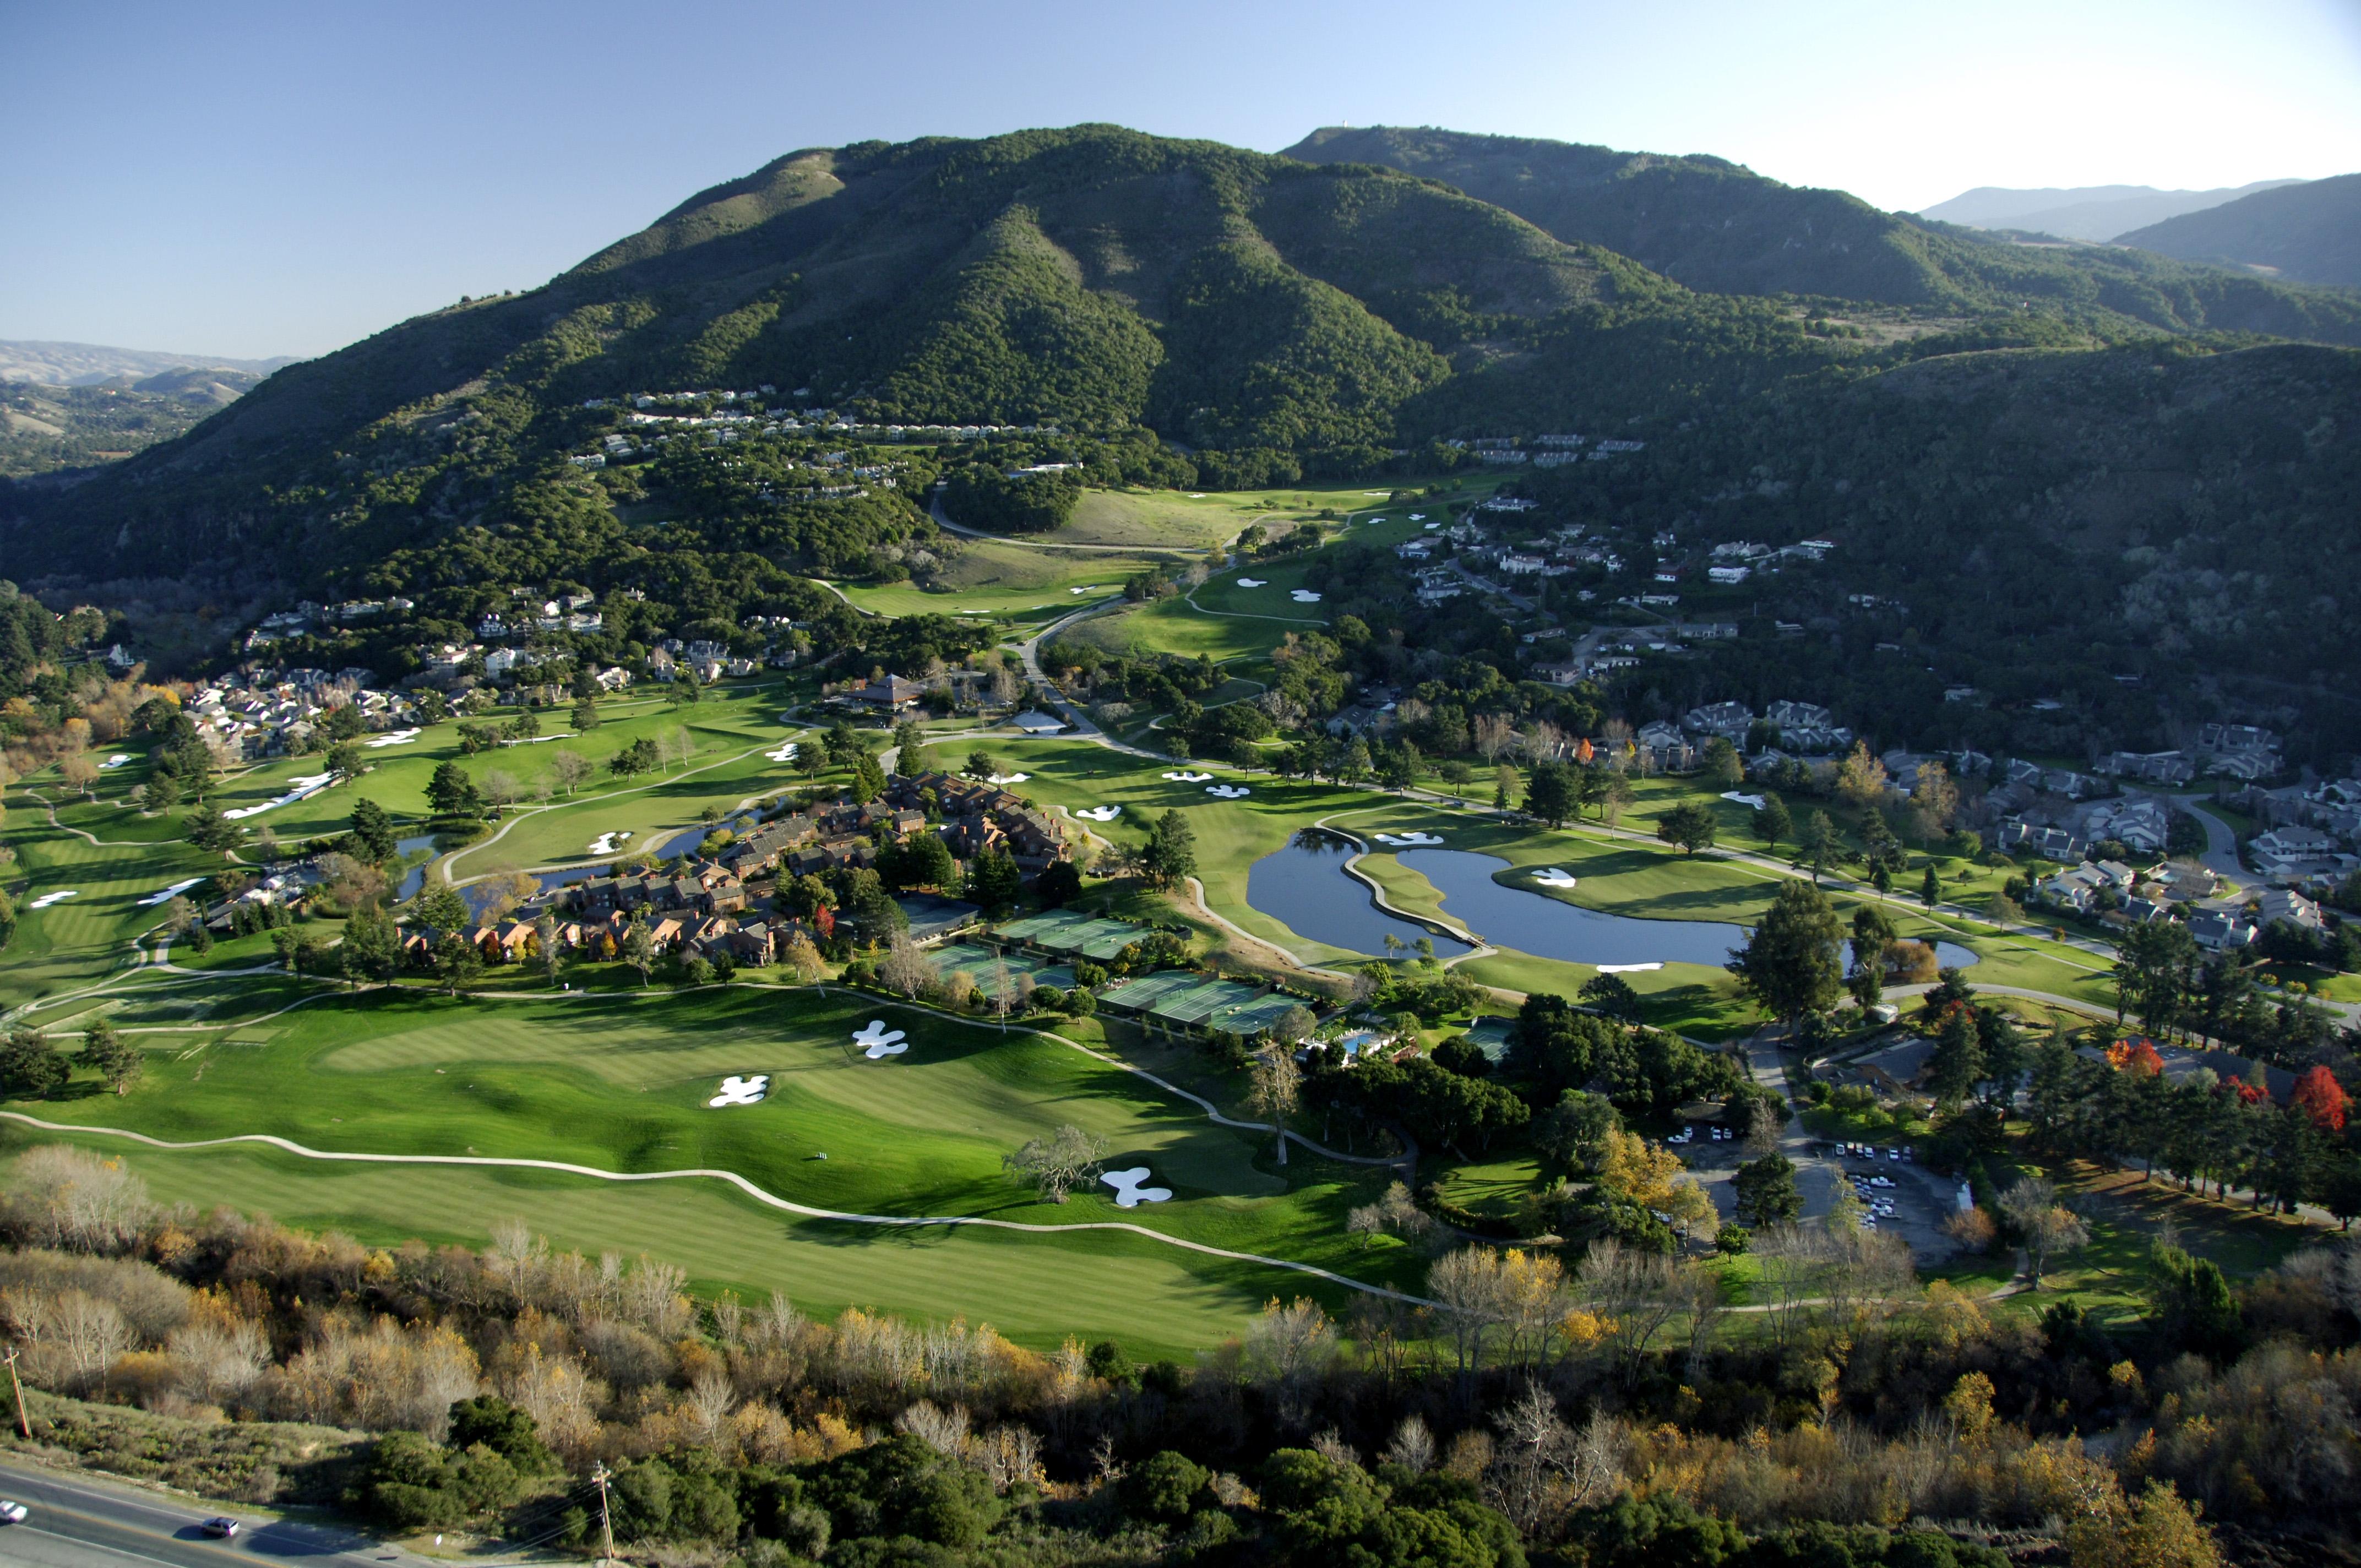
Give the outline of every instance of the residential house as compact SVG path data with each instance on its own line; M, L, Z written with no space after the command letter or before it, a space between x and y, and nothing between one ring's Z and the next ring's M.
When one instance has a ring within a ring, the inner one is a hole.
M853 700L880 711L900 712L915 706L923 698L925 688L918 683L890 674L869 683L851 694Z
M1721 737L1741 746L1755 718L1752 710L1741 703L1732 700L1698 707L1683 715L1681 728L1693 735Z
M2281 920L2309 932L2319 933L2326 928L2326 923L2319 905L2294 891L2273 887L2261 893L2255 901L2255 924L2264 929Z
M2251 945L2259 932L2254 924L2217 911L2196 914L2188 923L2191 935L2201 948L2217 951L2240 949Z

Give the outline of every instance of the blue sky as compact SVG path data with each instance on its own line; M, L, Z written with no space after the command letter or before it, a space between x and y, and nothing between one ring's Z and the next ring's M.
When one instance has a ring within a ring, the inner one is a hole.
M1276 151L1321 124L1421 124L1731 158L1789 183L1841 186L1887 208L1917 209L1977 185L2146 184L2204 187L2361 170L2361 0L1916 4L1315 4L1259 3L671 6L660 3L76 5L0 0L0 101L8 104L8 155L0 161L0 334L240 356L320 353L465 294L535 285L698 191L798 147L1102 121Z

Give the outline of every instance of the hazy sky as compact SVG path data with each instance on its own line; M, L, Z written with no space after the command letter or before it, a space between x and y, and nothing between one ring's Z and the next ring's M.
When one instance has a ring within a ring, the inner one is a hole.
M0 164L0 335L242 356L320 353L461 295L534 285L708 186L799 147L1102 121L1276 151L1322 124L1424 124L1730 158L1789 183L1842 187L1890 209L1918 209L1977 185L2147 184L2197 188L2361 170L2361 0L2071 0L1857 4L1261 3L797 5L614 3L60 5L0 0L0 86L10 149Z

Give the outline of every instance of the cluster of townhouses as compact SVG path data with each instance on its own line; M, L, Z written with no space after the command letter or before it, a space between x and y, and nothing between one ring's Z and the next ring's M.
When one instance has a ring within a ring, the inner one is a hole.
M348 706L357 710L367 731L392 730L416 722L415 706L407 695L371 688L375 673L355 666L335 672L300 667L267 676L230 673L200 682L183 703L183 712L221 764L313 751L315 737L333 709Z

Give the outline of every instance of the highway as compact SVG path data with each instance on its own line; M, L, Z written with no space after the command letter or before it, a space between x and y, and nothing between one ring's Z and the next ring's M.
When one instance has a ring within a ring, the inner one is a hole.
M0 1463L0 1497L27 1505L29 1518L22 1524L0 1526L0 1563L26 1568L218 1568L241 1563L293 1561L326 1568L380 1568L389 1563L422 1568L426 1560L340 1530L211 1507L77 1473L54 1472L14 1463ZM218 1510L244 1519L246 1527L233 1541L215 1541L203 1535L198 1523Z

